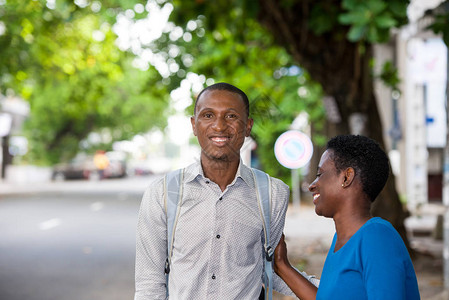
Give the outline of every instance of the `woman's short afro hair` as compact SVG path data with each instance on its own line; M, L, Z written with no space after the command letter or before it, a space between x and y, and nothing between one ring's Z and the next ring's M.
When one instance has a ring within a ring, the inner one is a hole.
M327 144L327 149L332 150L331 157L338 173L350 167L355 170L355 176L359 177L364 191L372 202L374 201L383 188L388 178L390 171L389 159L378 143L374 140L364 136L356 135L339 135L329 140Z

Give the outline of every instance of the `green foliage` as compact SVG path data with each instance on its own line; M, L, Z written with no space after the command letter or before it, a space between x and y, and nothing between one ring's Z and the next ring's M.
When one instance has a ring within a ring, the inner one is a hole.
M389 61L383 65L381 73L379 76L382 81L393 90L398 91L399 91L399 87L398 86L400 82L399 76L398 75L397 68Z
M79 141L85 139L89 132L108 129L113 139L122 139L155 126L164 126L169 92L175 89L192 73L203 74L206 78L233 83L246 91L252 102L253 116L257 122L253 134L259 145L258 152L264 167L273 169L281 177L288 172L276 163L272 149L276 137L286 129L299 112L307 111L316 129L324 125L324 113L320 100L321 88L308 77L307 72L298 66L282 47L277 46L272 35L263 28L258 21L259 5L257 1L218 0L214 1L157 1L163 5L173 4L174 9L170 18L182 33L176 38L169 31L156 42L144 46L179 67L178 71L171 72L169 77L163 79L152 67L144 72L132 67L133 54L120 51L115 44L116 35L111 30L118 14L132 9L136 20L146 17L147 11L138 13L133 10L136 4L145 5L146 1L111 0L88 2L85 7L79 7L70 0L55 1L57 7L49 8L45 0L30 1L10 1L0 6L0 20L6 27L5 33L0 35L0 92L15 91L31 103L32 114L26 127L31 143L30 161L55 161L58 157L67 158L78 150ZM365 44L387 41L391 28L405 24L408 0L351 0L333 1L313 1L308 16L307 25L317 35L347 36L349 40L359 44L359 49L365 49ZM380 77L393 87L397 85L397 75L392 65L385 64ZM447 15L437 18L433 29L448 36ZM303 3L299 0L282 0L282 7L293 8ZM322 142L324 137L314 135L314 142ZM308 93L298 94L300 88Z
M9 90L13 90L30 102L31 113L25 125L25 134L30 140L30 153L24 158L30 162L46 164L69 159L77 153L80 141L86 138L90 132L108 129L111 133L111 141L129 138L138 133L147 131L152 127L165 125L164 113L168 100L168 93L164 86L160 84L161 78L153 68L146 72L135 69L132 65L133 55L120 51L115 44L116 37L108 20L115 22L115 16L121 9L130 7L130 3L126 1L112 1L102 2L103 6L94 9L93 4L84 8L78 7L71 1L57 1L55 8L49 8L45 1L31 1L15 2L0 6L0 19L6 26L5 34L0 36L0 91L4 93Z
M315 34L320 35L332 31L338 23L338 7L332 4L324 2L325 3L318 3L314 5L310 13L309 26Z
M434 22L430 25L427 28L431 30L437 34L441 34L443 38L444 43L449 47L449 2L446 1L442 6L442 9L438 9L432 12L429 12L429 14L432 14L434 18Z
M295 117L301 112L306 111L318 128L324 124L324 112L321 103L321 88L310 80L304 70L294 64L292 59L285 50L275 44L272 35L265 30L253 16L256 8L252 1L217 1L212 5L206 2L173 1L174 9L170 18L178 26L182 27L184 33L190 33L192 37L188 42L181 38L174 41L170 39L170 33L163 35L153 48L163 52L169 52L175 45L180 51L178 56L172 58L180 67L182 75L191 72L204 75L215 82L228 82L237 86L246 92L250 100L250 115L255 120L251 136L257 141L257 155L262 168L289 183L290 171L279 164L274 155L274 144L277 137L288 129ZM178 84L183 77L178 72L170 77L170 82ZM188 22L194 22L198 26L193 30L189 29ZM214 18L215 14L226 16L222 18ZM297 93L300 88L303 93Z
M311 82L307 74L303 74L299 77L301 82L299 84L297 76L286 76L280 84L285 86L285 90L280 97L272 98L272 96L260 97L255 100L255 109L259 109L254 117L253 135L258 144L257 153L261 164L264 170L276 177L280 178L290 184L291 176L290 170L280 165L277 161L274 155L274 145L277 138L284 132L290 129L291 122L302 112L307 112L309 117L309 121L313 123L316 128L322 128L325 119L323 106L321 104L322 91L320 85ZM321 135L313 135L314 143L320 143L319 139ZM289 93L291 89L296 93ZM300 94L297 90L301 90Z
M380 43L388 41L391 28L397 27L404 24L407 20L406 13L406 9L409 1L405 0L395 0L391 1L377 0L343 0L342 5L344 12L339 15L338 19L341 24L351 26L347 36L349 40L355 42L362 41L370 43Z

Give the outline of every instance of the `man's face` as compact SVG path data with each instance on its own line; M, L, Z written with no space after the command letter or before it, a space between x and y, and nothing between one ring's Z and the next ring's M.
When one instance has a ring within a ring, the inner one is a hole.
M197 102L195 114L191 119L192 126L194 135L197 136L200 145L202 149L202 158L217 161L232 161L240 159L240 150L244 142L245 137L249 136L253 124L253 120L247 117L246 108L243 101L239 95L225 90L211 90L203 93Z

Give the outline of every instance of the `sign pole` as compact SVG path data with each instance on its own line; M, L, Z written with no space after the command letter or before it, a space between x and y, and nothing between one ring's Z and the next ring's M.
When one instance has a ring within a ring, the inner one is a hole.
M293 207L295 211L299 211L300 207L300 181L299 170L301 170L297 168L291 170L292 179L292 201Z
M274 149L275 155L280 164L287 168L291 169L292 204L293 209L297 211L300 207L300 168L306 165L311 159L313 151L313 145L309 137L300 131L294 130L289 130L280 135L276 141Z

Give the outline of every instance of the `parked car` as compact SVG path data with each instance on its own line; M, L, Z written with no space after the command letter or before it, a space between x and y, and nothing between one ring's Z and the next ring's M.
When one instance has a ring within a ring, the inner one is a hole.
M68 162L55 165L53 169L52 176L53 181L54 180L79 179L94 179L98 177L95 166L93 162L93 157L81 154L80 154Z
M127 170L126 157L125 153L117 151L110 151L105 153L105 154L109 161L109 165L108 166L104 171L104 177L109 178L118 178L125 177L127 174Z
M105 178L120 178L126 176L126 157L120 152L110 151L112 152L106 152L105 154L109 161L108 166L102 171L95 166L93 155L80 154L68 162L55 165L52 174L52 179L58 181L72 179L80 179L97 180Z

